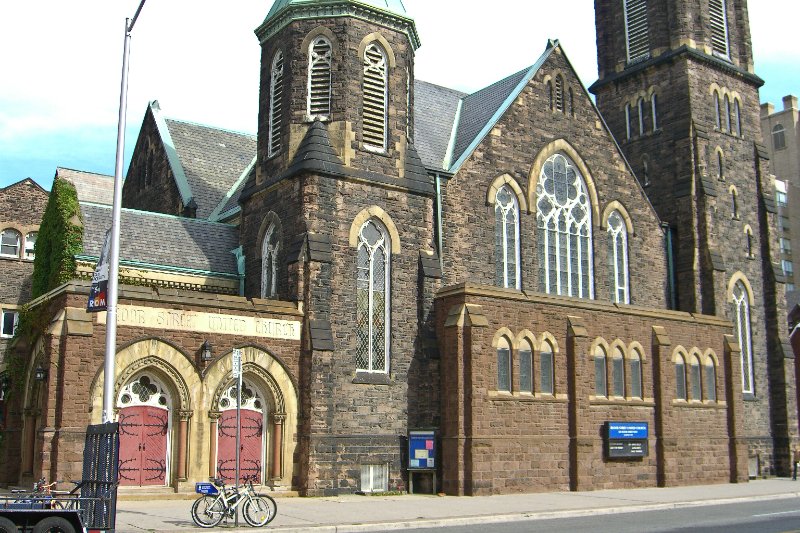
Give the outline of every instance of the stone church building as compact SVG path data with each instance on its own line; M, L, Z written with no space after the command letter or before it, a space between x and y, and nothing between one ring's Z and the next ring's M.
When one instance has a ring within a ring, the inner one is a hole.
M309 496L408 489L415 468L432 467L440 491L460 495L742 482L753 476L787 474L798 431L796 372L785 325L772 181L760 131L758 93L745 0L595 0L599 78L591 87L596 106L558 41L549 41L532 65L470 95L414 78L414 58L421 39L400 0L277 0L255 33L262 49L258 131L255 137L165 117L157 101L149 104L124 184L115 402L121 427L121 485L163 491L193 491L193 483L214 474L233 479L236 389L230 376L232 350L243 351L242 468L264 485ZM28 304L41 319L9 348L26 362L19 394L9 399L0 475L10 484L33 477L78 478L83 430L101 418L105 315L85 313L90 278L112 211L87 183L87 174L62 175L75 189L83 235L72 278ZM409 431L433 430L428 455L409 454Z

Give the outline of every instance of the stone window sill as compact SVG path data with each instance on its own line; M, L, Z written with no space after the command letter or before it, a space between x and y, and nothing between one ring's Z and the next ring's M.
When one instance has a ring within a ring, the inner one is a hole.
M694 409L723 409L727 408L726 402L717 402L706 400L701 401L691 400L689 401L677 399L673 399L672 404L675 407Z
M650 399L643 400L638 398L633 398L613 397L609 398L600 396L590 396L590 405L620 405L631 406L654 407L656 402Z
M352 382L354 384L389 385L394 381L388 373L368 372L357 372Z
M530 402L561 403L567 403L568 399L566 395L555 394L557 395L548 394L521 392L495 391L488 391L488 396L491 401L507 401Z

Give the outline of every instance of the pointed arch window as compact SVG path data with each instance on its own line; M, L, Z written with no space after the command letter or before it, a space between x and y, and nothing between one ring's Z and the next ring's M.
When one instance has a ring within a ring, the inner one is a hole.
M539 353L539 393L552 395L554 392L554 350L549 341L544 340L541 345L541 349Z
M730 191L731 199L732 219L739 219L739 214L738 197L736 189L732 187Z
M284 60L282 52L278 51L274 56L271 67L271 75L269 101L270 102L268 139L268 156L271 157L278 154L281 150L281 132L283 113L283 89L284 67Z
M752 346L750 309L749 302L748 293L742 281L737 281L733 290L733 300L732 304L733 308L734 328L735 334L741 350L742 392L751 394L754 393Z
M785 129L783 125L779 123L774 126L772 130L772 137L774 149L777 150L786 149L785 134Z
M498 190L495 200L495 246L496 268L496 280L499 287L520 289L520 276L519 221L519 209L516 196L510 187L505 185Z
M612 301L619 303L629 303L629 281L628 258L628 243L627 228L624 220L619 211L615 210L609 216L607 221L609 242L610 243L609 252L610 265L609 270L613 277L611 285L613 289Z
M748 226L745 230L746 244L747 258L754 258L753 245L753 236L752 231ZM783 245L783 238L781 238L781 245Z
M706 401L716 402L717 398L716 393L716 367L712 357L707 357L703 370L704 376L704 393Z
M702 399L701 369L699 359L694 354L690 359L690 374L689 378L691 389L691 399L697 401L701 401Z
M552 80L548 80L547 85L548 96L549 106L551 111L554 110L555 103L554 100L554 92Z
M533 393L533 359L532 355L533 353L530 341L523 339L520 344L519 352L519 388L520 392Z
M735 132L737 136L741 137L742 134L741 129L741 115L740 104L738 99L734 99L734 108L733 112L734 116L733 118L734 120Z
M644 100L640 97L637 102L638 117L639 133L640 136L643 136L645 132L644 108Z
M591 246L591 207L586 185L582 176L572 160L560 153L550 157L543 166L536 189L537 201L537 236L540 265L540 289L546 293L586 298L593 298Z
M613 353L611 362L612 392L613 396L621 398L625 397L625 387L624 358L623 354L619 348L615 348Z
M657 106L657 95L652 93L651 98L651 103L652 125L652 131L654 132L658 129Z
M360 229L357 256L357 328L356 361L357 370L371 372L389 372L390 312L389 298L390 294L390 240L386 228L377 219L370 219Z
M717 152L717 170L719 180L725 180L725 175L724 160L722 152Z
M714 91L713 95L713 99L715 116L715 126L717 129L721 129L721 114L719 92Z
M366 47L363 60L363 70L364 74L363 83L363 141L366 148L378 151L385 151L387 143L386 130L388 97L387 82L387 54L379 44L373 42Z
M279 232L275 223L271 223L266 232L262 244L262 253L261 257L262 261L261 294L261 298L274 298L277 294L277 259L280 247L280 239Z
M630 372L630 381L631 385L630 392L630 397L638 399L643 399L642 382L642 359L637 349L633 349L630 355L630 362L629 366Z
M682 400L687 400L687 391L686 368L685 361L682 355L676 355L675 364L676 392L676 398Z
M626 103L625 108L625 115L626 135L626 139L629 140L631 139L631 107L629 103Z
M504 337L499 340L497 350L497 391L511 392L511 354L510 345L507 339Z
M625 27L628 62L631 63L649 58L649 41L647 13L647 5L646 0L624 0Z
M326 37L316 37L309 46L308 81L307 113L310 118L319 118L323 121L330 116L331 94L332 45Z
M594 357L595 379L595 396L602 397L608 397L607 380L607 370L606 351L600 346L596 346Z
M729 58L729 40L727 19L726 4L725 0L709 0L710 16L710 26L712 46L712 50L715 55L725 58Z
M725 94L724 101L725 123L726 129L729 133L732 131L730 97Z

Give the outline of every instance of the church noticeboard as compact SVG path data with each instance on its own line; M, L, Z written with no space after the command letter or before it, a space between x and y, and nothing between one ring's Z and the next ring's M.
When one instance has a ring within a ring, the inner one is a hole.
M434 430L422 430L418 431L409 431L408 444L409 461L408 470L433 470L436 468L435 459L436 457L435 434Z
M292 340L300 340L301 323L297 321L280 320L256 317L190 311L125 305L120 305L117 309L117 325L121 326L162 329L180 331L189 331ZM105 325L107 313L98 313L98 322Z
M647 422L621 422L609 421L605 423L606 447L607 457L612 458L634 458L645 457L649 454L648 445L649 428Z

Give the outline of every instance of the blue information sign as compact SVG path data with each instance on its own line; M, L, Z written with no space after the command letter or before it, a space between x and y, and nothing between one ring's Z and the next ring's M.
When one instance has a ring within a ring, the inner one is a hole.
M409 461L408 470L432 470L436 468L435 460L436 456L435 439L435 432L431 430L426 430L422 431L409 431L408 447L409 455Z
M648 439L648 422L607 422L609 440L610 439Z

